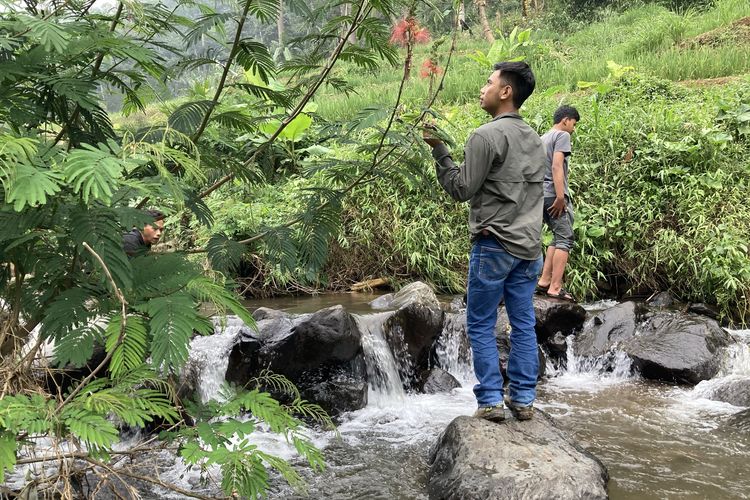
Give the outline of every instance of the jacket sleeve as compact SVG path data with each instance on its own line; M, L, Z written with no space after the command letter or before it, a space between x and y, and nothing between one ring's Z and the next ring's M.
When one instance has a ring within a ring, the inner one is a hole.
M458 201L467 201L480 189L491 169L495 153L486 139L481 134L473 133L468 139L465 146L465 161L460 167L455 165L446 146L441 144L433 148L433 156L436 161L436 170L438 179L441 185L450 196Z

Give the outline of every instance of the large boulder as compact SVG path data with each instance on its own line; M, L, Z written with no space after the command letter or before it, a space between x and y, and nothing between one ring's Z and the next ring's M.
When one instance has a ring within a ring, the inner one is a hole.
M735 406L746 407L750 407L750 376L734 375L705 382L706 386L700 393L706 398L731 404ZM701 389L702 383L696 390Z
M421 388L421 392L428 394L433 394L443 392L450 392L452 389L461 387L460 382L448 372L440 368L434 368L423 373Z
M231 352L226 378L230 381L241 385L257 375L263 367L285 376L295 384L305 398L319 404L333 415L362 408L367 403L367 387L360 333L353 317L340 306L334 306L309 314L296 317L282 312L265 309L254 312L259 332L247 331Z
M731 336L712 319L692 314L684 314L668 312L659 312L653 314L644 322L639 325L639 334L621 343L621 347L633 361L634 367L646 378L671 382L695 384L703 380L708 380L716 375L720 367L721 349L734 342Z
M369 303L372 308L381 310L384 309L397 309L415 302L434 308L439 309L440 304L434 292L430 286L422 282L418 281L405 286L396 293L391 293L380 296Z
M576 335L572 345L577 356L596 357L603 356L615 345L635 336L638 316L643 310L634 302L624 302L613 307L602 311L598 313L585 322L581 332Z
M548 415L537 409L535 418L529 421L506 420L502 425L471 417L458 417L449 424L431 451L428 490L430 499L483 500L584 499L607 499L608 473L603 464L559 429Z
M441 309L434 292L421 282L416 282L404 288L395 295L392 305L398 307L397 311L387 318L383 326L383 331L386 339L397 362L402 380L407 388L412 388L418 383L417 376L420 372L428 367L431 355L437 347L437 340L442 332L445 312Z
M565 336L575 333L582 328L586 315L586 311L578 304L558 299L536 296L533 301L536 318L536 323L535 327L538 341L541 345L554 336L558 332Z

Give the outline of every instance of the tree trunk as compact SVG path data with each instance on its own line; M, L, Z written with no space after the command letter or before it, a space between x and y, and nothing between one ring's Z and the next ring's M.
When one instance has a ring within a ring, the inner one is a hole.
M529 15L529 7L531 4L531 0L521 0L521 14L525 20Z
M486 15L486 0L474 0L478 10L480 21L484 35L487 41L491 44L495 42L494 36Z

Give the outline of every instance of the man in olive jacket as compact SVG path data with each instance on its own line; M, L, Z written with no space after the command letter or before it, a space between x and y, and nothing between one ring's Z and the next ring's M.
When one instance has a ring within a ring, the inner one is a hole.
M496 64L480 95L480 105L493 119L476 129L467 140L464 152L465 162L460 167L455 165L446 146L425 130L425 141L431 146L440 184L456 201L470 201L469 227L473 244L470 259L467 298L467 330L471 342L475 374L479 382L473 389L479 406L475 416L498 422L504 420L503 397L503 379L500 372L495 330L499 302L503 297L512 329L510 335L511 349L508 362L509 394L505 401L514 416L522 421L532 418L539 365L535 329L535 317L532 300L538 278L542 270L541 239L543 195L546 156L540 136L523 121L518 111L535 88L535 78L529 66L522 62L505 62Z

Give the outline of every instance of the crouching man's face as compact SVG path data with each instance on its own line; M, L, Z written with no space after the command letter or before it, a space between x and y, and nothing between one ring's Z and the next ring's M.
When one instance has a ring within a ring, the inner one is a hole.
M164 226L164 220L158 220L151 224L146 224L141 232L144 243L148 245L153 245L157 244L162 234Z

